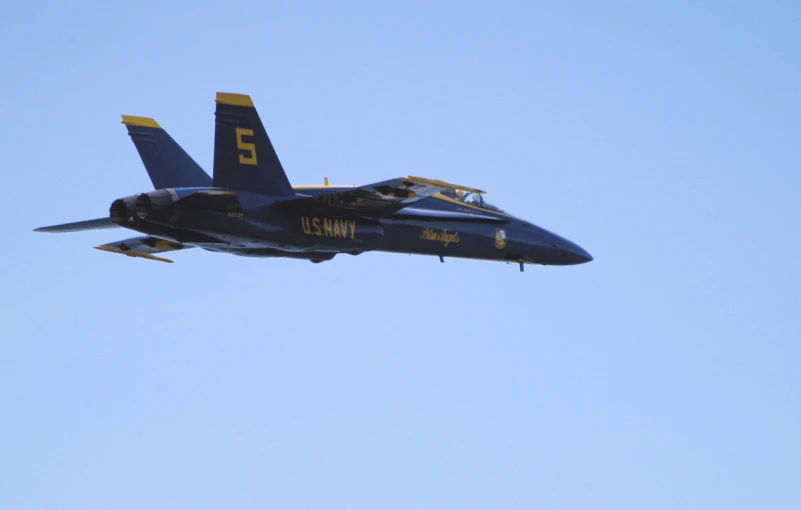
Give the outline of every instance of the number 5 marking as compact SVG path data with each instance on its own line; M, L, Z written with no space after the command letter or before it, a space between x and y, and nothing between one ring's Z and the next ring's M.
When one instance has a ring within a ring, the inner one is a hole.
M257 165L256 144L244 142L242 138L243 136L253 136L254 134L253 129L236 128L237 147L241 151L249 152L249 155L239 153L239 163L249 165Z

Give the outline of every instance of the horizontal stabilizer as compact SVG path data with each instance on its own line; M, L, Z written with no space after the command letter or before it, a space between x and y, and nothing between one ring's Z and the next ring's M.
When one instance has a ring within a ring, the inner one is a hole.
M82 221L51 226L41 227L34 230L35 232L58 233L82 231L107 229L116 228L119 226L108 217Z
M156 256L153 254L192 248L178 242L169 241L158 238L146 236L123 240L94 247L101 250L137 258L144 258L169 263L174 262L169 259Z

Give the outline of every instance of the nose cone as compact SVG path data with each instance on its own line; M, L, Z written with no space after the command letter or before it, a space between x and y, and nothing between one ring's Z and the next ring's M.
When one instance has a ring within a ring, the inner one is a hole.
M560 248L565 252L566 257L570 264L580 264L589 262L593 260L593 257L585 250L576 244L566 240L564 240L561 244Z
M525 258L535 263L550 265L575 265L589 262L594 259L588 252L578 245L554 233L532 224L528 224L528 238L527 242L528 254Z

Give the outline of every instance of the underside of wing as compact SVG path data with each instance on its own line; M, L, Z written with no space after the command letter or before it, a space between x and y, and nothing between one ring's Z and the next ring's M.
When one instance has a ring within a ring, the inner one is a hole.
M486 193L481 190L420 177L411 176L392 179L351 189L314 196L307 199L323 203L330 206L339 207L353 211L375 214L389 214L448 189L457 189L480 194Z
M170 259L159 257L154 254L193 248L189 246L180 243L149 236L143 236L96 246L95 248L101 250L121 254L132 257L144 258L163 262L172 263Z

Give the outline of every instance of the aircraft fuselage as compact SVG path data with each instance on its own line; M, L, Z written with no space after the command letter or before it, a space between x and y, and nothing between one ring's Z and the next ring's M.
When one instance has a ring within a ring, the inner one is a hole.
M169 215L133 209L119 225L150 235L170 238L178 242L220 252L259 257L287 256L317 261L329 260L339 253L355 255L370 251L378 251L548 265L570 265L591 261L592 257L577 245L544 229L506 213L463 204L435 195L388 215L365 214L324 204L303 202L303 209L294 201L284 201L226 190L178 189L153 192L172 196ZM304 197L335 192L338 188L326 186L299 190ZM442 219L448 211L479 214L479 219ZM198 192L219 194L198 199Z

